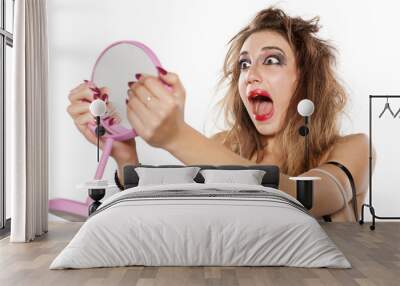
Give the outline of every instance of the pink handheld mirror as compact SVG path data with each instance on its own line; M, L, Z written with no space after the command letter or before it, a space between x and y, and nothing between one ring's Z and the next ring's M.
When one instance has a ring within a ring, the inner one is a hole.
M111 101L120 119L119 123L110 124L111 118L107 112L99 116L99 123L103 127L105 132L101 137L104 142L104 148L93 180L77 187L89 189L89 196L85 202L81 202L67 199L53 199L49 201L49 208L52 213L61 215L87 217L89 205L91 214L100 204L99 200L104 197L106 188L115 185L108 185L107 180L102 180L103 175L112 147L114 141L124 141L134 138L137 134L128 121L125 101L127 97L128 82L133 80L138 73L152 75L158 77L159 73L156 67L162 67L157 57L151 49L142 43L135 41L126 40L113 43L102 51L96 61L91 74L91 83L99 88L106 87L109 89L108 100ZM96 134L97 125L90 123L89 128ZM99 110L99 102L95 102L97 106L91 109L93 116L93 110Z

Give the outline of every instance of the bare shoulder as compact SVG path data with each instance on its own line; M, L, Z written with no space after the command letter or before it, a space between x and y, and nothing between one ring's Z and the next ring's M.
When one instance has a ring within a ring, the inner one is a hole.
M210 137L210 139L211 139L219 143L223 144L226 137L228 133L228 131L220 131L222 132L218 132Z
M324 161L333 161L346 162L353 165L355 164L359 165L360 164L367 163L368 159L369 149L369 138L367 134L361 133L352 134L341 137L330 149L326 155Z
M369 140L369 138L367 134L363 133L354 133L356 134L351 134L344 136L341 137L341 140L344 142L353 142L353 144L368 144Z
M343 136L336 142L331 150L332 152L339 153L353 153L354 151L361 150L359 149L364 150L368 149L369 145L369 138L367 134L363 133L357 133L355 134L351 134L344 136Z
M335 145L332 150L332 152L328 157L348 157L348 160L354 160L360 164L368 164L369 156L370 140L368 135L363 133L356 133L358 134L353 134L342 137ZM373 145L371 148L372 170L373 172L375 168L376 158L376 151Z
M369 164L369 136L363 133L359 133L355 134L352 134L341 137L332 147L325 158L327 158L322 163L330 161L335 161L340 163L347 167L352 174L358 190L365 190L368 182ZM343 176L340 171L334 170L334 167L325 165L330 171L334 171L338 177L342 177L340 181L346 182L347 178Z

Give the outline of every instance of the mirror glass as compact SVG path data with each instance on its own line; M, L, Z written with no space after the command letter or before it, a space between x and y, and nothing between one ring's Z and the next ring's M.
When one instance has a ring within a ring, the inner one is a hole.
M158 72L154 63L145 51L131 43L123 42L124 43L119 43L108 48L100 55L93 69L91 81L99 88L106 87L109 89L109 101L111 101L121 119L120 125L128 129L132 129L127 118L126 106L125 101L127 97L128 82L132 81L136 81L135 74L141 73L156 76L158 76Z

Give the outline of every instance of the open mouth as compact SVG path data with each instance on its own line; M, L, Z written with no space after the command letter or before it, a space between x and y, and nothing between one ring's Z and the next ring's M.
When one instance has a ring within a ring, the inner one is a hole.
M255 89L250 92L248 96L249 101L251 106L252 112L255 116L255 119L259 121L264 121L269 119L273 116L274 110L273 105L273 101L269 93L264 90L260 89Z

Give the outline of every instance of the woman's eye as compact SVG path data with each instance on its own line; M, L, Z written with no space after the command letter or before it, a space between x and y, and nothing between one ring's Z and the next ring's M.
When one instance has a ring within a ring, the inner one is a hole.
M248 60L241 60L239 63L240 69L242 70L246 69L250 67L250 64Z
M280 64L280 60L275 56L269 56L271 57L267 57L264 62L266 64Z

